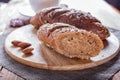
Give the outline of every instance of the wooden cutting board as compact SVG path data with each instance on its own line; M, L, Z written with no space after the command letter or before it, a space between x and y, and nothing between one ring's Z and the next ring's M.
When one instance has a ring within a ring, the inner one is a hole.
M105 42L104 40L105 45L104 49L100 52L100 54L95 57L91 57L90 60L83 60L75 58L73 59L68 58L56 52L50 48L45 46L41 41L39 41L36 35L36 31L35 31L33 26L32 25L28 25L23 27L22 27L18 29L9 34L5 41L5 49L9 56L15 60L23 64L37 68L43 69L56 70L81 70L94 67L102 64L110 60L117 55L119 48L119 42L117 38L111 33L111 35ZM30 55L25 55L21 52L20 48L13 47L11 43L12 40L19 40L25 42L31 43L33 48L34 48L33 53Z

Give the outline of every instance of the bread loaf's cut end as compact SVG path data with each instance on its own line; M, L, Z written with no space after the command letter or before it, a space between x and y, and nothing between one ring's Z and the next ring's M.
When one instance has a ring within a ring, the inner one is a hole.
M56 51L68 57L73 58L75 57L83 59L90 59L88 58L93 57L99 54L99 53L103 48L103 43L101 39L96 35L92 33L82 30L78 31L80 32L68 32L61 34L58 35L55 40L53 47Z
M48 45L52 48L57 52L61 54L71 58L75 58L88 59L91 57L93 57L99 54L99 53L103 48L103 43L99 36L91 32L81 29L79 29L71 25L63 23L55 23L51 24L47 23L49 24L42 25L39 29L37 33L38 39L42 41L47 45Z

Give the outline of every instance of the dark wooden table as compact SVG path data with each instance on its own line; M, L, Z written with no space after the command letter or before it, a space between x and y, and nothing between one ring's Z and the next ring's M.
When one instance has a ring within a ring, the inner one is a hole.
M16 74L13 73L3 67L2 65L0 65L0 80L25 80L24 78L22 78ZM4 17L4 20L3 21L5 21L6 20L6 22L9 22L10 19L12 18L16 18L16 16L19 16L20 14L18 12L15 12L11 16L7 16L9 11L10 12L11 10L13 10L14 7L14 11L17 11L18 6L23 5L21 2L19 2L20 0L18 0L19 4L13 4L13 5L11 5L12 4L12 2L8 5L8 7L6 7L6 9L4 10L5 11L4 14L2 14L2 17ZM117 72L114 76L111 78L112 80L120 80L120 71ZM120 13L120 11L118 11L116 8L113 7L117 12ZM3 25L3 27L7 25ZM21 0L22 2L23 0ZM16 6L15 8L14 6ZM5 18L7 16L7 18ZM15 0L12 0L15 1ZM16 14L14 15L14 14ZM25 1L25 0L24 0ZM12 16L12 17L11 16ZM1 24L2 25L2 24Z
M0 80L26 80L13 73L9 71L1 66L0 67Z

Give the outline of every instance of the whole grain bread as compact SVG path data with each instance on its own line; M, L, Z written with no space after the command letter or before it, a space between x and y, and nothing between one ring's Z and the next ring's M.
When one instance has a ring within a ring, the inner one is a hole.
M37 35L39 39L40 40L44 42L42 43L44 43L52 48L57 52L68 57L73 58L75 57L83 59L90 59L90 57L93 57L99 54L99 53L103 48L103 43L101 39L100 40L99 36L91 32L81 29L79 29L71 25L63 23L55 23L51 24L47 23L47 24L42 25L39 29L37 33Z
M110 35L108 29L103 25L102 24L99 20L94 17L89 13L78 10L66 8L56 7L49 7L51 8L46 8L37 13L36 15L31 18L30 23L36 27L34 28L38 28L37 29L42 25L47 23L51 23L60 22L69 24L74 26L80 29L82 29L92 32L96 34L103 40L105 39Z

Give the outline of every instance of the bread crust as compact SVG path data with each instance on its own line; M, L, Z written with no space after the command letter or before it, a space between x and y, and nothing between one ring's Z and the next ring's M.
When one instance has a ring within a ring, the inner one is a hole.
M60 22L69 24L74 26L80 29L83 29L94 33L98 35L102 40L106 39L110 35L108 29L103 25L102 24L99 20L94 17L89 13L78 10L71 9L58 7L53 7L51 8L47 8L42 10L35 15L35 16L31 18L30 23L36 27L34 28L38 28L37 29L42 25L47 23L51 23L51 24L56 22Z
M99 36L93 33L89 32L85 30L79 29L71 25L66 24L62 23L55 23L51 24L47 23L49 24L42 25L39 29L37 33L37 35L39 39L40 40L47 45L48 45L52 48L57 52L68 57L73 58L75 57L83 59L89 59L91 57L98 55L99 53L103 48L103 43L101 39L100 40Z

